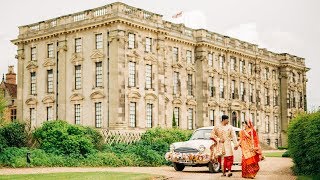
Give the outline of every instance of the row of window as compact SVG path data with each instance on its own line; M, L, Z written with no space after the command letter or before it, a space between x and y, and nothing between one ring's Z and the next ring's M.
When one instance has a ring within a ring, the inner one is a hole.
M102 62L96 62L95 65L95 86L98 87L102 87L103 85L102 76ZM75 76L75 81L74 88L77 89L81 89L82 87L82 69L81 65L76 65L75 68L75 73L74 78ZM54 79L53 70L51 69L49 70L47 70L47 87L46 89L47 93L53 93L54 91L54 84L53 77ZM36 95L37 88L36 83L36 72L31 72L30 74L31 78L30 83L30 94L32 95Z

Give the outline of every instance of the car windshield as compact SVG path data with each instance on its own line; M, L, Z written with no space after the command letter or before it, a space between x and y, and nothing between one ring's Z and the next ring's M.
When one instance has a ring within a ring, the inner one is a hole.
M190 139L190 140L194 140L201 139L210 140L211 131L213 130L210 129L200 129L195 131Z

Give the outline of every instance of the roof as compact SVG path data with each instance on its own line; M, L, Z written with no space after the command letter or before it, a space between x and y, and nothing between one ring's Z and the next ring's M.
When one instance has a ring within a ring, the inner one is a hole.
M5 82L1 82L4 83L5 90L7 90L12 98L16 98L17 96L17 85L15 84L10 84Z

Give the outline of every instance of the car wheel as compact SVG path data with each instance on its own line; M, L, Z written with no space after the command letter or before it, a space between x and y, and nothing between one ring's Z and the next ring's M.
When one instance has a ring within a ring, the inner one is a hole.
M216 173L220 171L220 163L219 162L213 163L210 162L208 165L209 169L209 172L212 173Z
M174 163L173 162L174 169L177 171L182 171L185 167L185 165L184 164Z

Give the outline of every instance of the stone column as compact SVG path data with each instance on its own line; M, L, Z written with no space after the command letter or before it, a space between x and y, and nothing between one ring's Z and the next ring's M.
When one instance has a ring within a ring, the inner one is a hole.
M288 82L288 73L285 67L282 67L280 70L280 114L281 120L280 118L281 130L281 140L280 145L283 146L287 146L288 144L287 132L288 126L288 119L287 100Z
M27 109L24 109L24 97L23 92L24 80L24 58L25 60L24 45L22 44L18 44L17 56L16 57L18 60L17 79L17 101L16 99L17 107L17 119L22 122L24 122L23 112L24 110L27 111Z
M158 101L157 99L158 105L158 114L156 114L158 120L158 124L157 125L161 127L168 127L168 125L166 121L166 109L165 90L165 66L164 61L165 51L165 47L164 36L160 34L158 34L157 43L157 58L158 78L156 83L158 84Z
M109 35L109 78L108 80L110 84L109 91L109 127L112 129L123 129L127 127L127 124L125 120L125 114L127 111L125 108L125 88L126 90L124 75L124 69L122 68L127 68L127 65L125 63L125 31L117 29L110 32Z
M66 120L66 110L67 112L66 105L66 86L67 88L66 81L66 73L67 75L66 68L66 63L67 59L66 58L67 46L67 42L66 40L62 40L58 42L58 47L57 72L56 70L57 75L56 100L56 119L62 120Z

